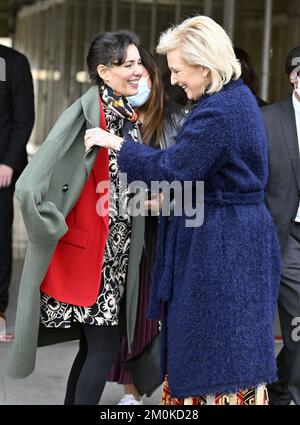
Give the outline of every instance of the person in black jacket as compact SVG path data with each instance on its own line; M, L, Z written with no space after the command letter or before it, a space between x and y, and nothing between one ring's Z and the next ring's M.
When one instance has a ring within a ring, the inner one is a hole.
M0 340L6 341L5 324L5 312L8 302L8 289L11 277L12 263L12 233L13 211L13 197L16 180L27 164L27 160L26 145L31 133L34 123L34 98L32 78L28 61L26 57L14 49L0 45L1 70L0 87L0 236Z
M249 87L256 99L259 107L263 107L269 104L259 97L259 82L257 74L255 69L249 56L247 52L241 48L235 47L234 50L236 57L239 61L241 65L242 72L241 77L244 83Z
M284 345L277 358L279 382L269 387L270 404L289 404L292 400L295 404L300 405L300 283L300 159L299 155L300 137L300 45L290 52L286 60L286 72L294 90L288 97L262 109L269 140L269 177L266 192L266 203L273 217L278 233L282 256L282 273L278 304L278 309Z

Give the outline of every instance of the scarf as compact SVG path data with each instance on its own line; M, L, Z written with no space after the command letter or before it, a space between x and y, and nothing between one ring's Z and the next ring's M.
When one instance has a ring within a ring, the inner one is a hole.
M130 121L133 125L137 123L137 115L132 107L125 97L118 92L114 90L110 87L104 84L104 85L100 87L100 95L102 99L111 110L115 112L116 115L120 117Z
M105 104L112 112L116 116L123 120L122 125L121 136L125 138L129 138L136 142L138 141L138 123L137 115L130 104L125 97L118 92L114 90L110 87L105 84L100 87L100 96ZM108 125L108 131L110 131L110 125Z

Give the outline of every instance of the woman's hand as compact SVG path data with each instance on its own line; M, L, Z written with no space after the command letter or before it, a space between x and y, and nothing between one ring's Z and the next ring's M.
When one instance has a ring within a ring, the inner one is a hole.
M146 200L144 204L146 210L149 210L153 212L154 214L159 215L162 207L163 199L163 193L160 192L158 196L155 198L150 200Z
M88 129L85 134L85 144L86 152L90 149L95 145L102 147L104 147L110 149L119 150L121 143L123 139L120 137L114 135L100 128L95 128L91 129Z
M0 164L0 189L3 189L9 187L11 183L13 175L13 169L10 167L4 164Z

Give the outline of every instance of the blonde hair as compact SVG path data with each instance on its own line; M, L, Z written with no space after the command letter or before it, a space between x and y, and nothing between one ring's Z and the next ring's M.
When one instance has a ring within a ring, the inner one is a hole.
M205 93L211 94L220 91L224 85L228 83L231 79L237 80L241 74L241 67L234 53L233 47L230 39L222 27L209 17L205 16L197 16L187 19L177 26L170 28L161 35L157 49L158 54L167 54L170 50L179 49L182 58L188 65L200 66L209 69L211 81Z

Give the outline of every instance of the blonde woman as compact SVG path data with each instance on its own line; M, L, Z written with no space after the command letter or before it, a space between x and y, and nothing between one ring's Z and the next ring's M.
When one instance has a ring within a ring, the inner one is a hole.
M240 79L240 66L235 57L231 42L224 30L209 17L196 16L169 30L161 36L157 51L166 55L171 73L171 83L181 86L196 105L176 138L176 145L160 152L110 134L98 129L87 130L85 141L87 150L94 145L112 147L119 151L118 163L122 172L126 172L130 181L143 179L149 186L153 180L204 182L204 221L200 227L186 227L186 213L168 219L161 217L158 251L150 307L150 317L160 317L163 309L163 322L162 371L169 376L164 387L163 404L267 404L266 384L276 380L276 370L272 326L280 276L280 262L278 241L271 217L263 202L268 168L266 135L258 105L253 95Z

